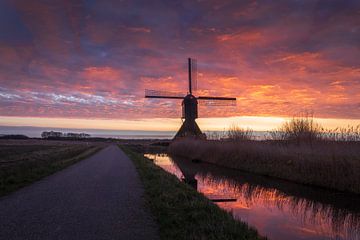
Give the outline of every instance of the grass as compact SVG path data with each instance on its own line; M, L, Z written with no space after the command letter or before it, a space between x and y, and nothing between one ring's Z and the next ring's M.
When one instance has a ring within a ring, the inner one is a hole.
M231 214L221 209L201 194L189 186L181 182L174 176L166 172L154 164L148 159L126 147L122 147L126 154L133 160L144 186L145 190L145 196L147 204L151 210L159 226L160 235L161 239L184 239L188 240L195 239L205 239L209 240L214 239L262 239L254 229L248 227L246 224L234 219Z
M297 144L292 142L270 141L241 141L237 142L231 141L209 140L183 139L172 143L169 148L169 153L173 155L194 159L199 159L206 162L228 167L280 178L301 183L360 194L360 142L348 142L326 141L313 142L311 145L307 144Z
M221 136L212 140L182 139L172 143L169 148L170 154L177 156L201 160L206 162L228 167L280 178L301 183L360 194L360 126L334 129L325 129L315 121L312 115L306 113L299 117L294 117L290 120L285 122L277 129L270 132L270 138L266 140L256 141L252 130L233 126Z
M31 141L33 140L19 141L14 141L0 142L0 196L5 195L53 173L79 161L89 156L97 151L101 148L100 145L91 145L75 143L66 143L51 141Z

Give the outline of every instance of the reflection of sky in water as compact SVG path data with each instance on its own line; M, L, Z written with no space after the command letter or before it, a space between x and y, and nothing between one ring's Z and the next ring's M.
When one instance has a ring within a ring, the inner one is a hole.
M168 172L173 174L177 176L180 179L184 178L183 177L183 175L179 169L169 158L166 154L144 154L144 156L148 158L153 160L155 164L159 166Z
M337 239L360 239L360 218L359 213L344 212L344 211L322 203L288 195L274 188L264 188L258 185L253 186L251 183L238 182L225 176L220 177L209 174L199 173L194 177L198 180L198 191L203 193L210 198L236 198L237 202L231 202L217 203L220 207L232 212L235 217L244 221L258 230L260 234L268 236L271 239L304 239L308 240ZM144 154L147 157L154 160L154 163L181 179L183 175L178 167L171 161L167 155Z

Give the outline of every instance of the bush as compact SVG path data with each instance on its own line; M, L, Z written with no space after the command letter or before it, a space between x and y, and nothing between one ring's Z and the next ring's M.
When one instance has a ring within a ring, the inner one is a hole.
M249 128L245 129L240 127L236 125L231 125L226 134L227 138L232 141L245 141L252 140L254 139L253 130Z
M269 132L272 140L281 140L295 142L298 144L303 143L307 143L312 144L314 141L321 140L323 135L322 133L324 129L323 129L321 125L315 122L312 115L307 114L300 117L294 117L289 121L285 122L279 129Z

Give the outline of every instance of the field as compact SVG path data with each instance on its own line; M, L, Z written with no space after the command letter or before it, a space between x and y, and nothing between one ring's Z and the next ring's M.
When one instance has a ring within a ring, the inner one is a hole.
M96 144L84 142L66 141L27 140L0 140L0 196L6 194L31 183L41 178L51 174L84 158L94 153L102 148L103 144L97 143Z
M315 141L310 144L299 144L295 142L279 141L255 141L249 140L235 141L183 139L172 143L169 148L170 154L182 157L199 160L235 169L239 169L264 175L271 176L306 184L355 193L360 193L360 141Z

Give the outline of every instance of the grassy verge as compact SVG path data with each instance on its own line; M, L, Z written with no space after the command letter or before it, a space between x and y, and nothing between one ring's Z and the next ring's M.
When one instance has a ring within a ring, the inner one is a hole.
M34 144L36 145L0 145L0 196L5 195L53 173L79 161L93 154L102 148L97 145L83 145L79 144L71 145L46 145L42 144L40 145Z
M144 184L146 201L157 221L159 226L160 234L161 239L234 239L262 239L254 229L250 228L244 223L234 220L232 215L221 209L201 194L189 186L181 182L174 176L166 172L138 153L132 151L128 148L122 147L125 152L133 161Z
M280 178L300 183L306 184L355 193L360 193L360 142L340 142L336 141L322 142L315 142L311 145L305 144L294 144L285 142L273 141L240 141L236 142L219 140L215 141L184 139L172 143L169 148L169 152L174 155L194 159L199 159L206 162L228 167Z

